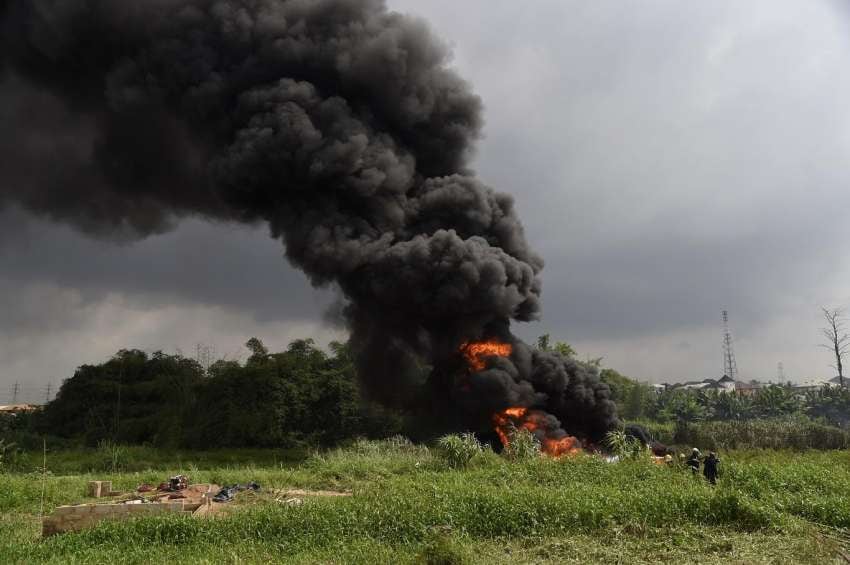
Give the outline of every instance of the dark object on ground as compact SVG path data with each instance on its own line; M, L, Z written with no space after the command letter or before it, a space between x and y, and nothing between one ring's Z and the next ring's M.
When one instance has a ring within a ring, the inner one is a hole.
M646 445L651 445L653 442L651 435L646 428L638 424L626 424L624 428L624 433L626 436L636 438Z
M637 439L643 444L649 446L654 456L662 457L666 455L670 452L668 448L665 444L654 440L648 430L644 427L638 424L626 424L624 428L624 432L627 437L631 437Z
M189 484L189 479L184 475L177 475L169 479L168 490L174 492L186 489Z
M151 484L143 483L136 488L137 492L150 492L154 490L154 488Z
M224 487L211 499L215 502L223 503L232 501L237 492L248 490L256 491L260 491L260 485L253 481L245 485L236 484Z
M717 458L715 453L711 452L704 462L703 474L706 478L712 485L716 484L716 480L718 473L719 458Z
M658 457L663 457L670 454L670 449L664 444L656 441L652 441L650 445L651 450L653 454Z

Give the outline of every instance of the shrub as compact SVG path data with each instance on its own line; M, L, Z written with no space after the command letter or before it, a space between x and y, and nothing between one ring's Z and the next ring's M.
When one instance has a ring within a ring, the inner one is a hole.
M525 429L513 430L509 435L509 442L502 454L507 458L514 461L527 460L539 457L541 452L541 446L539 440L529 431Z
M123 446L109 440L103 440L98 443L98 452L101 459L101 470L111 471L113 473L117 473L123 465L126 448Z
M638 438L628 435L624 431L616 430L607 433L604 441L606 446L616 455L622 459L636 459L646 452L646 448Z
M396 435L389 438L381 440L374 440L363 438L357 438L347 451L362 455L376 456L381 455L410 454L427 454L428 450L426 446L414 444L411 440L404 436L400 435Z
M17 452L15 443L7 443L4 439L0 438L0 471L4 470L4 466L8 466L11 462Z
M438 445L441 455L452 468L463 468L467 466L473 458L482 453L483 447L477 439L472 433L464 433L462 434L452 434L441 437L438 441Z
M469 557L463 547L459 544L445 531L440 531L432 535L431 539L426 543L418 557L417 562L423 565L463 565L470 562Z

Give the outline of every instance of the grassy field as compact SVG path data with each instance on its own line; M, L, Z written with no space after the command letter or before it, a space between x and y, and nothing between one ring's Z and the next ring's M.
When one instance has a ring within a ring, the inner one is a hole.
M295 454L264 452L155 453L141 448L129 448L105 459L106 450L48 454L46 476L32 466L40 457L33 453L19 460L16 471L0 473L0 563L222 563L570 563L706 562L711 563L841 563L850 521L850 453L753 451L721 453L723 474L716 488L680 469L672 469L641 461L608 464L596 457L580 456L559 461L543 459L510 462L490 452L479 456L465 469L452 469L435 450L402 443L361 442L349 448L307 456L294 463ZM93 530L40 539L40 514L62 504L83 501L86 482L95 479L111 479L117 488L130 490L142 482L158 482L181 471L195 482L233 483L257 480L265 489L291 487L351 490L354 497L308 500L301 506L289 506L261 496L251 503L237 503L232 513L217 519L171 517L102 524Z

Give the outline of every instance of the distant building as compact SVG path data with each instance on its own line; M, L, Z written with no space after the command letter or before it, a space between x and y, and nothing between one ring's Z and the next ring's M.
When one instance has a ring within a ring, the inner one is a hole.
M736 381L728 375L724 375L724 376L716 382L726 391L729 392L736 390Z
M682 383L678 383L670 385L670 389L695 390L715 390L719 391L725 388L716 380L708 378L701 381L690 381Z
M791 385L795 392L802 393L821 390L828 387L837 386L826 380L820 379L811 379L792 384Z
M16 414L36 411L40 406L33 404L12 404L10 405L0 405L0 414Z
M747 382L736 381L734 387L735 393L745 396L754 396L764 385L755 381Z

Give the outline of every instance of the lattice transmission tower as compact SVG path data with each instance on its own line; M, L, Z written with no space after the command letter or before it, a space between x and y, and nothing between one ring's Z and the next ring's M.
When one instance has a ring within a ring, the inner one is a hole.
M737 381L738 377L738 371L733 347L733 343L731 333L729 329L728 318L728 311L722 310L723 328L723 339L722 343L723 359L723 374Z

